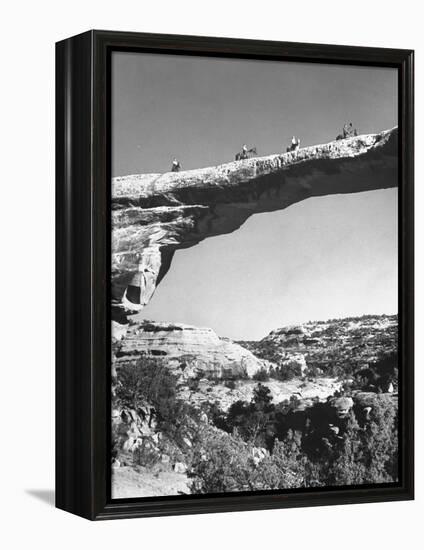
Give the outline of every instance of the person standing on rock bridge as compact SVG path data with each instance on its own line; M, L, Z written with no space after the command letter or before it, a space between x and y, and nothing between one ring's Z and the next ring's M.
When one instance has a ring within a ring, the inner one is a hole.
M343 127L342 133L337 136L336 139L337 140L345 139L358 136L358 132L356 128L354 128L352 122L348 123L345 123Z
M243 144L241 152L238 152L235 157L236 161L249 159L251 155L256 155L257 153L256 147L253 147L249 149L248 148L246 144Z
M291 143L289 147L287 147L286 151L289 152L295 151L299 149L300 147L300 139L299 139L294 136L292 136L292 138Z
M175 158L174 159L172 163L172 166L171 171L174 172L179 172L181 169L181 165L179 161Z

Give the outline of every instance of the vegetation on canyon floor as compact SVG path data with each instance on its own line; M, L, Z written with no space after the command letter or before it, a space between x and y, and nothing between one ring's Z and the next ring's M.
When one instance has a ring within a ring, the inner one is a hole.
M358 319L333 321L331 331L324 323L321 331L313 326L313 342L306 345L320 348L319 373L337 372L345 380L340 390L323 402L317 398L306 404L296 395L276 403L267 385L271 381L316 376L309 346L308 372L303 372L299 363L287 361L287 349L306 352L304 340L311 340L311 331L288 330L272 333L261 353L268 356L272 348L274 362L268 370L262 369L254 375L254 389L250 400L235 400L225 412L217 402L190 403L181 398L180 385L188 385L194 394L197 390L198 380L190 379L183 382L179 376L168 368L164 358L143 356L119 367L114 384L113 407L132 418L132 422L144 426L144 436L135 438L131 453L131 465L149 468L169 463L181 465L188 478L189 491L193 493L286 489L309 487L391 483L397 481L398 424L397 379L396 327L391 318L387 324L387 338L382 338L381 331L377 334L378 341L364 346L351 333L358 329L363 342L369 340L369 332L375 324L375 317L371 317L358 327L352 326ZM122 423L120 418L113 431L114 461L122 460ZM224 385L231 393L239 381L231 377L213 382ZM339 342L339 355L334 359L335 342ZM349 348L350 360L344 361ZM351 328L346 336L346 327Z

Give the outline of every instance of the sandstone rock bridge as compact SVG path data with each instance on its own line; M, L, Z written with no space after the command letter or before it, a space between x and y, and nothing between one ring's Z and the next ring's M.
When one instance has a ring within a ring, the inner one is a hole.
M138 311L149 302L156 288L168 270L176 250L194 246L205 238L232 232L240 227L252 214L280 210L308 198L333 194L352 193L394 187L398 186L398 159L397 128L376 134L361 136L305 148L289 153L253 158L211 167L173 173L132 175L114 178L112 184L112 302L114 306L129 311Z

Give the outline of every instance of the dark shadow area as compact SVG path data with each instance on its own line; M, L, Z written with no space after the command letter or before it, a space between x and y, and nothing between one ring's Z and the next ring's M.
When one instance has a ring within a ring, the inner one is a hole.
M52 489L28 489L24 491L29 495L51 506L55 506L55 491Z

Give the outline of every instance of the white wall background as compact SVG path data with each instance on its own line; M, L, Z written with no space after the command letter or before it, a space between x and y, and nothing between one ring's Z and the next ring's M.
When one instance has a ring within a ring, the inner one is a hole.
M1 413L0 444L1 478L0 502L2 523L0 539L5 539L4 548L99 548L203 548L326 548L343 544L343 549L418 547L422 534L423 493L423 399L417 399L417 498L415 502L391 503L244 513L145 519L92 523L54 509L48 501L54 481L54 42L92 28L100 29L205 35L388 47L412 48L416 50L416 105L417 315L416 379L418 388L423 387L423 288L424 272L423 239L424 222L423 160L423 37L419 3L410 0L377 2L358 0L352 3L306 0L288 2L194 1L189 0L148 2L97 0L27 1L3 3L1 10L0 86L1 180L0 200L1 278ZM30 492L44 490L44 500ZM24 287L27 291L25 303L19 298Z

